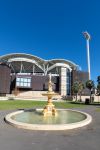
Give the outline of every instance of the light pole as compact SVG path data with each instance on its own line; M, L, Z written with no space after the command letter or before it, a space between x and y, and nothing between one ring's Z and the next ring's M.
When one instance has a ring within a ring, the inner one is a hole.
M83 34L86 40L86 45L87 53L87 57L88 67L89 79L90 80L91 80L90 69L90 57L89 46L89 42L90 38L91 38L89 33L86 31L87 32L83 32Z

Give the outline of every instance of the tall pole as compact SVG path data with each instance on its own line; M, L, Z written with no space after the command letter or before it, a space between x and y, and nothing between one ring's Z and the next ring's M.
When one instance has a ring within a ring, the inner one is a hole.
M86 45L87 53L87 57L88 67L89 79L90 80L91 80L90 67L90 57L89 44L90 38L91 38L89 33L86 31L87 32L83 32L83 34L86 40Z

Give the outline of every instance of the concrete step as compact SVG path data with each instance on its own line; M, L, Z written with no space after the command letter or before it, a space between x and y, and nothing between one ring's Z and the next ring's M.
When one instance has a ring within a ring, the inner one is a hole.
M47 97L42 95L43 93L47 93L47 91L28 91L19 93L18 94L16 97L21 98L26 98L39 99L47 100ZM61 99L61 94L60 96L58 92L58 95L54 96L53 95L53 99L57 100L55 99Z

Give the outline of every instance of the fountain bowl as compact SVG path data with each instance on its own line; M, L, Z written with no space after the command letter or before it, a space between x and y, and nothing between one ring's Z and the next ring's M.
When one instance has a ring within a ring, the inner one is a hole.
M47 117L43 116L41 112L44 110L42 109L36 109L36 110L31 112L29 111L22 110L11 113L7 115L6 114L5 121L8 123L18 128L20 128L32 130L66 130L78 128L88 125L92 120L92 117L88 114L84 112L74 110L70 109L57 109L57 112L60 112L61 114L61 118L62 119L56 118L60 116L60 115L54 116ZM68 120L68 115L66 114L70 114L71 112L73 117L73 120L78 119L78 120L76 121L70 121L72 122L68 121L68 122L64 121L64 117L66 121L67 120ZM84 118L79 120L78 117L81 116L83 116L81 117ZM26 120L28 120L29 121L25 121L25 120L26 115L28 118ZM38 118L34 118L36 117L33 115L37 115ZM73 115L76 114L75 118ZM52 121L52 117L53 119L53 124ZM31 121L33 118L33 122ZM58 120L62 120L61 122ZM42 120L44 121L41 122L41 120ZM22 118L22 120L19 119ZM40 119L40 122L39 120Z

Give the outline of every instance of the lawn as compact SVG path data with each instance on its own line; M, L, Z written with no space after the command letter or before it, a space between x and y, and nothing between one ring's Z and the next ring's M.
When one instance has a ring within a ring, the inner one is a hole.
M48 103L45 101L32 101L28 100L30 101L26 100L8 100L6 101L0 101L0 110L12 110L16 109L31 108L41 108L42 106L42 108ZM54 102L54 104L56 107L57 108L74 108L83 107L86 105L80 104L73 104L69 102Z

